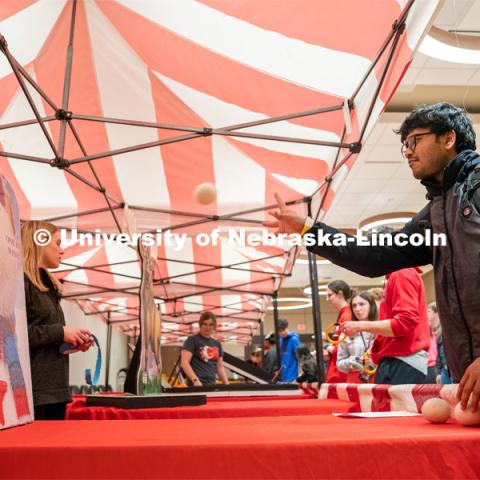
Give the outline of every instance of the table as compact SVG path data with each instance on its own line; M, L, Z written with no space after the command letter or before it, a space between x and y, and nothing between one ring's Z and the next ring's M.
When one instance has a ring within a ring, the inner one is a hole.
M116 420L139 419L168 419L207 418L263 417L268 416L303 415L317 415L326 413L356 411L356 404L351 402L327 399L323 401L319 401L308 395L289 397L240 397L208 398L206 405L186 407L135 409L128 410L112 407L86 407L84 395L75 395L73 401L67 409L67 420Z
M301 478L477 478L480 471L480 428L465 428L453 423L434 425L428 423L421 417L368 419L335 417L326 413L320 414L225 418L198 418L120 421L116 420L47 422L38 421L28 425L0 432L0 478L40 478L155 478L178 479L205 478L212 479Z

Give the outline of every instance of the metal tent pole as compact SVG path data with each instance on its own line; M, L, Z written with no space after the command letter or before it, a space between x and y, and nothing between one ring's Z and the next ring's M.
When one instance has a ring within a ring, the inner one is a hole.
M61 110L57 110L56 114L60 121L60 128L58 149L59 159L60 161L64 161L65 143L67 120L69 116L68 108L71 82L73 55L73 45L75 28L75 24L77 0L73 0L72 5L71 21L69 39L67 49L67 54L64 79L62 106Z
M107 321L107 336L106 349L105 376L105 391L108 391L109 381L110 360L111 352L111 347L112 327L110 319L112 313L108 312Z
M259 337L261 352L262 366L264 362L264 347L265 339L264 326L264 322L262 321L260 321L260 329L259 327L260 333Z
M278 325L279 319L277 294L275 293L273 297L273 301L274 325L275 336L276 352L276 359L277 369L278 371L281 367L281 362L280 341Z
M308 261L310 282L312 298L312 311L314 331L314 336L316 352L316 356L318 379L319 385L325 381L325 373L323 363L323 355L322 334L321 319L320 302L318 290L318 275L316 263L316 255L309 251L308 254ZM312 217L311 204L310 202L308 205L308 215Z

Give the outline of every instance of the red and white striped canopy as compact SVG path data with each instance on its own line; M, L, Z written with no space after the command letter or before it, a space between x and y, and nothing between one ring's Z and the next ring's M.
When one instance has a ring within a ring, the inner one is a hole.
M158 246L155 288L164 317L164 342L175 343L187 335L201 310L211 310L218 315L221 340L245 343L266 311L270 296L279 290L283 278L290 273L296 250L274 246L240 246L227 241L228 229L258 231L276 192L304 213L311 198L312 212L323 214L329 207L365 139L404 74L438 7L439 0L101 0L3 0L0 4L0 32L4 38L0 60L0 169L15 189L23 219L47 219L63 227L85 231L118 232L133 224L138 233L159 230L188 235L181 250L171 245ZM109 315L109 321L130 324L138 320L139 261L135 250L125 245L69 246L58 275L64 282L66 299L76 300L86 313ZM208 206L199 204L192 193L197 185L208 181L216 185L217 200ZM200 246L194 239L199 232L210 233L215 227L221 231L218 246Z

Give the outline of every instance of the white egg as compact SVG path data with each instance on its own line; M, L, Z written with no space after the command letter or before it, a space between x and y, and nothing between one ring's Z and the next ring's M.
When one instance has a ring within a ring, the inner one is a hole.
M206 205L213 203L216 199L216 186L212 183L202 183L195 188L194 195L198 203Z
M434 423L443 423L447 421L450 417L451 408L448 402L440 398L429 398L423 405L421 411L423 415L429 422Z
M458 423L464 426L480 426L480 409L477 409L477 411L473 412L470 407L470 402L466 410L461 410L461 403L459 402L456 406L454 410L454 417Z

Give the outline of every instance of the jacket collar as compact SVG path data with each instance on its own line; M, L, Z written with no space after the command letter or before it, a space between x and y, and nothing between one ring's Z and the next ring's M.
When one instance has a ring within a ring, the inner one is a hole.
M55 300L60 301L62 297L61 293L59 292L54 284L51 279L48 273L45 269L41 267L40 270L40 274L43 284L48 288L48 292Z
M475 151L469 150L464 150L457 155L445 168L442 184L439 184L430 177L424 179L420 182L427 188L427 199L431 199L447 191L457 182L463 181L469 172L478 164L480 164L480 156Z

